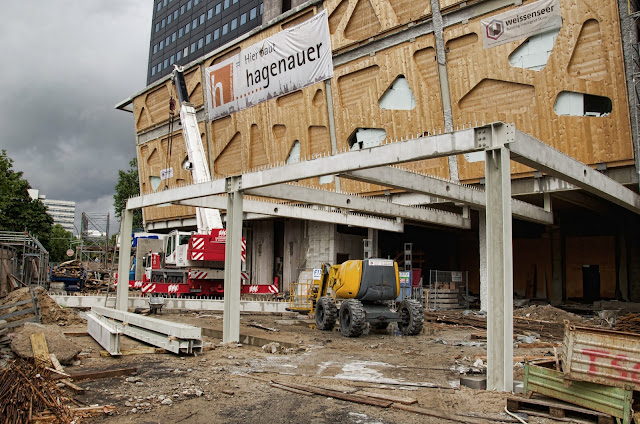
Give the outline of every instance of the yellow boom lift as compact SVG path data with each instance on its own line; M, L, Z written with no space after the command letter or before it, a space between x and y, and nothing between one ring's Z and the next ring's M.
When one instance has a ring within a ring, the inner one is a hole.
M390 259L367 259L363 260L350 260L338 265L323 264L319 278L314 278L313 284L306 295L309 299L308 303L293 302L289 309L303 313L315 313L315 319L318 329L331 331L339 318L340 332L346 337L357 337L362 334L367 323L377 329L384 329L392 322L397 322L399 329L403 335L417 335L422 331L424 320L424 313L422 304L412 299L405 299L398 303L396 309L392 308L391 303L400 295L400 284L397 263Z

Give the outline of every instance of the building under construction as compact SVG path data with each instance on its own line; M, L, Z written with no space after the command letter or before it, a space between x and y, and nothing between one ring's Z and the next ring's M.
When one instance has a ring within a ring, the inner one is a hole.
M189 97L197 111L199 127L213 180L243 175L266 169L340 155L404 142L424 140L426 150L434 137L498 122L513 124L515 129L574 159L636 193L638 189L639 161L637 78L640 74L638 49L637 4L625 0L485 1L432 0L428 2L375 0L291 1L265 0L261 25L184 66ZM468 271L469 292L480 295L487 280L487 229L489 200L473 200L486 187L484 152L453 153L400 163L383 169L326 173L271 188L246 192L242 232L247 241L247 270L252 284L272 284L276 278L285 293L303 270L364 257L366 247L370 256L404 260L405 244L411 243L411 267L421 269L424 280L431 270ZM510 164L514 295L522 298L588 302L603 299L640 300L640 222L636 197L625 204L618 195L600 196L578 184L557 178L551 168L534 167L512 160ZM218 118L213 113L207 92L208 69L224 63L255 44L326 12L334 76ZM170 113L170 103L177 93L168 75L147 86L116 107L133 113L142 197L193 184L180 124ZM195 208L178 201L142 209L147 231L164 232L174 228L196 229ZM512 24L546 16L551 18L547 27L505 40ZM396 208L374 210L371 201L383 201Z

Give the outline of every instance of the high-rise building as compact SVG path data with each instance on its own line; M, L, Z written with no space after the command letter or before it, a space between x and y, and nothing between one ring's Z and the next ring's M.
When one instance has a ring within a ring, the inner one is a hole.
M59 224L66 230L73 233L74 229L75 209L75 202L70 201L47 199L45 195L39 193L39 190L35 189L29 189L28 192L32 199L42 201L45 206L47 206L47 212L53 219L55 224Z
M184 65L262 24L263 0L156 0L154 4L150 43L147 85L172 72L174 64Z

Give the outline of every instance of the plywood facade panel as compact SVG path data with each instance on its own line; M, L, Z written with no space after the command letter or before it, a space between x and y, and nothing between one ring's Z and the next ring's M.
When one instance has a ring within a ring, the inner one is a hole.
M430 34L419 38L412 42L408 42L377 52L375 56L368 56L348 63L336 69L332 84L337 144L338 150L344 150L349 148L347 140L359 128L370 128L383 129L388 139L392 140L425 134L435 129L444 128L444 122L437 64L435 57L435 43L434 36ZM379 99L399 76L404 76L415 98L416 106L411 110L385 110L379 107ZM432 160L406 165L408 169L446 178L450 177L446 158ZM343 179L341 190L351 192L365 192L378 191L381 187Z
M393 30L401 26L425 17L431 14L431 6L429 1L401 0L328 0L323 3L329 15L329 26L333 51L364 41L381 33Z
M152 127L166 123L169 119L169 104L172 96L175 100L177 96L174 85L170 81L166 81L152 90L139 96L134 99L133 103L136 131L139 133ZM197 108L203 105L204 101L202 82L202 74L200 66L195 66L185 72L185 78L189 95L190 102ZM179 105L176 105L176 113L179 113Z
M183 164L188 157L182 133L180 130L167 135L138 146L137 153L141 186L141 194L147 194L167 188L174 188L192 183L191 171L184 169ZM159 221L171 219L191 217L195 215L195 208L191 207L171 205L173 206L144 208L143 215L146 222ZM161 169L173 168L173 178L159 181ZM204 122L199 124L202 139L206 140L205 127ZM158 184L154 190L153 178ZM205 155L208 155L206 143L205 144Z
M616 2L600 2L592 0L560 0L563 23L544 69L538 71L510 66L509 55L527 40L513 42L489 49L483 49L480 20L492 15L485 16L445 29L444 34L447 53L447 64L454 122L454 127L469 123L501 121L515 123L516 127L587 164L607 163L613 165L633 159L633 154L617 6ZM608 97L612 102L612 113L602 117L582 116L559 116L553 111L557 96L564 91ZM483 176L484 163L468 163L463 157L458 157L461 180L473 181ZM513 175L526 173L530 169L520 165L512 164Z

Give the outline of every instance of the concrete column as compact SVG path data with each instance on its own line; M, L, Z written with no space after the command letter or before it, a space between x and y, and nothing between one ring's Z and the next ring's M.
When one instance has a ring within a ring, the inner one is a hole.
M238 190L241 185L241 177L231 177L227 179L227 222L226 235L225 258L224 299L223 324L223 343L234 342L239 342L240 306L241 278L241 251L242 231L243 209L243 200L242 193Z
M552 305L558 305L562 303L563 297L562 261L562 237L559 228L553 228L551 234L552 264L552 286L550 296L550 301Z
M486 214L486 210L480 210L478 215L479 217L479 244L480 284L479 288L480 294L480 307L481 311L488 312L488 296L487 273L487 236L486 232L487 228Z
M368 239L371 240L371 257L376 258L380 255L378 255L379 249L378 251L379 237L378 230L376 229L369 228L368 231Z
M485 168L487 207L487 260L488 302L487 331L487 389L511 392L513 388L513 272L510 161L509 149L502 147L496 147L486 151Z
M133 215L133 211L126 209L122 211L122 217L120 235L119 257L118 266L118 283L116 293L116 310L127 311L128 303L129 274L131 250L131 239Z
M617 251L619 256L618 263L618 285L620 292L621 297L623 301L629 301L629 292L628 269L626 236L624 232L619 232L617 239L618 246Z
M273 283L274 265L274 226L273 221L253 221L253 227L251 269L251 280L252 284L258 284Z

